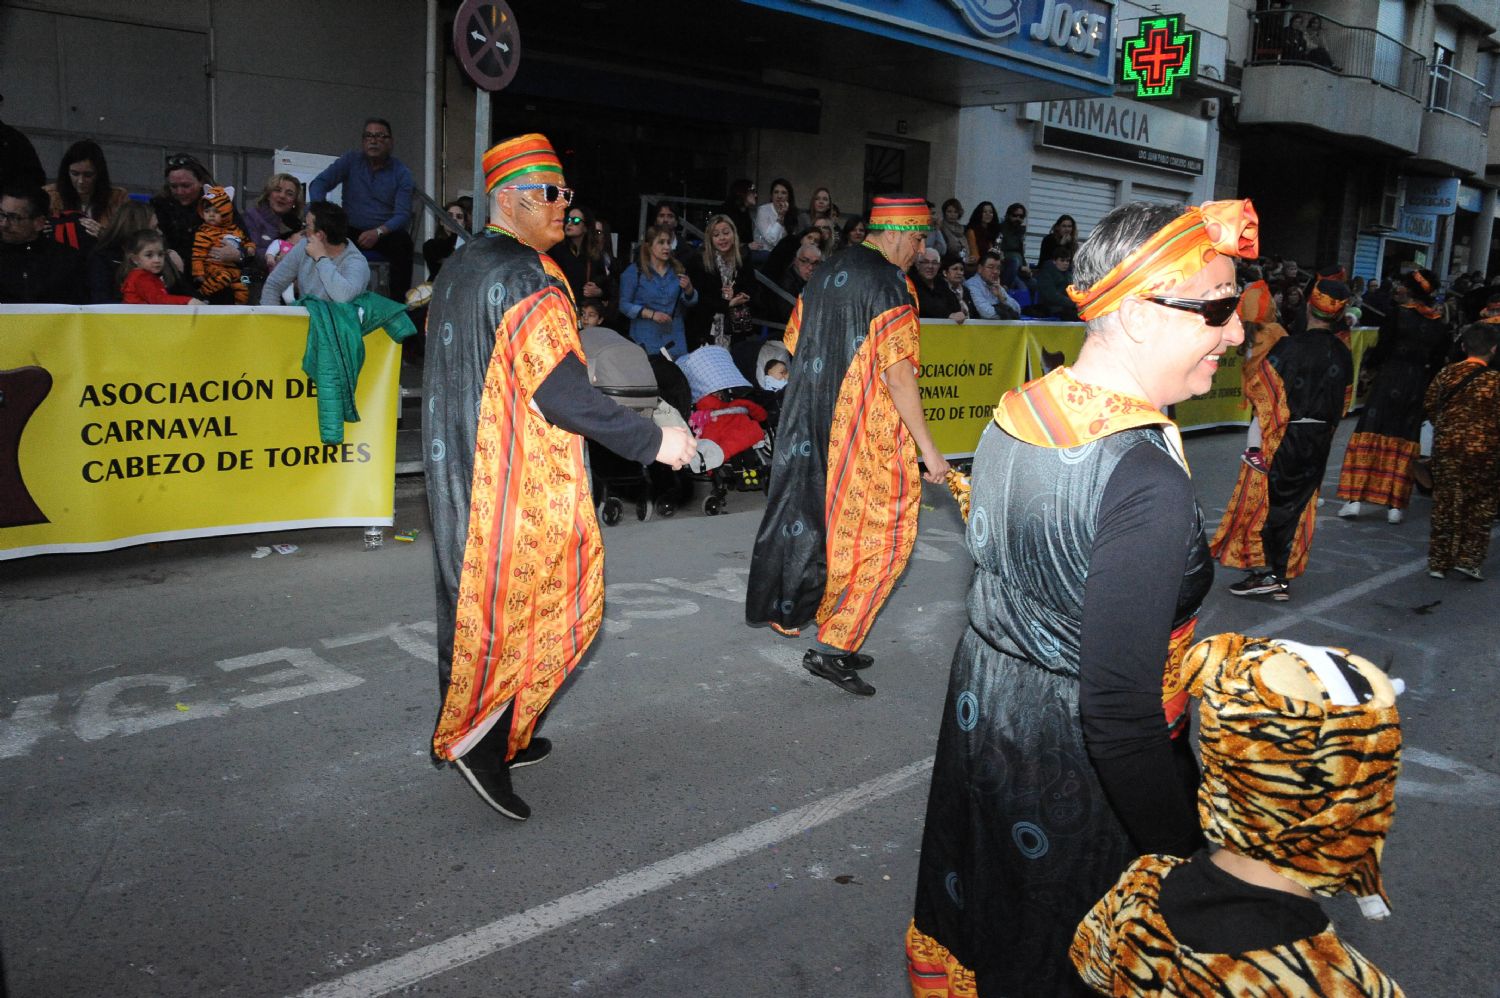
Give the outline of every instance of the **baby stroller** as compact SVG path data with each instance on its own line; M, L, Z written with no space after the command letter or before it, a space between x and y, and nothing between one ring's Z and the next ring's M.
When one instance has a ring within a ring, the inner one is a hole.
M767 412L761 405L748 397L753 390L736 366L727 348L712 345L701 347L677 361L687 378L694 407L689 422L700 438L699 449L705 460L699 477L710 485L710 493L703 501L704 514L715 515L725 511L729 491L763 491L767 486L772 444L765 427Z
M580 341L586 357L590 381L597 389L623 406L637 412L643 419L651 419L660 401L652 366L643 348L613 330L600 327L586 327L580 331ZM648 520L654 511L669 516L673 510L659 501L653 504L652 483L648 470L590 439L587 443L591 487L600 519L607 525L615 525L622 518L624 501L616 490L635 496L637 519Z

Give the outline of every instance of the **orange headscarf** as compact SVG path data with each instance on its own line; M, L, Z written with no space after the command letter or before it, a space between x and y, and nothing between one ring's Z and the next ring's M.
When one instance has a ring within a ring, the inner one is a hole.
M1157 232L1083 292L1070 285L1066 290L1084 322L1112 312L1128 297L1149 295L1176 285L1192 277L1219 255L1253 259L1259 255L1258 217L1252 203L1248 199L1236 201L1214 201L1190 209Z

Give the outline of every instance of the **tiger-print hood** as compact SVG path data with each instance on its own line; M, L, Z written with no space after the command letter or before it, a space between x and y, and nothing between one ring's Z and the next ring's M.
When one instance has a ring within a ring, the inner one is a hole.
M235 189L231 186L220 187L211 185L204 185L202 192L202 201L205 205L227 214L232 213Z
M1380 855L1392 822L1401 743L1396 697L1399 688L1377 666L1345 649L1304 646L1290 641L1227 633L1200 641L1190 649L1183 665L1191 694L1201 697L1200 734L1204 773L1199 792L1199 817L1208 840L1226 849L1269 864L1280 874L1321 896L1354 892L1368 918L1384 917L1390 913L1380 874Z

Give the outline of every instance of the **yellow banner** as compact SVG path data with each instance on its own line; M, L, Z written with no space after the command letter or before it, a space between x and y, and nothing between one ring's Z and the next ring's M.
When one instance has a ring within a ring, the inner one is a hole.
M44 553L106 550L149 541L305 527L392 523L399 347L379 330L365 337L367 354L355 398L362 422L345 424L345 443L324 446L318 434L316 388L301 370L309 322L302 308L52 307L0 306L0 560Z
M1040 321L995 322L971 321L960 324L945 320L922 320L920 385L925 417L937 445L948 458L970 458L1001 394L1057 366L1075 362L1084 338L1083 324ZM1222 358L1210 392L1174 405L1172 414L1182 431L1248 424L1252 413L1242 404L1241 355L1231 351ZM1354 329L1351 344L1357 376L1364 351L1374 344L1378 329Z
M992 322L970 321L960 324L947 320L922 320L921 330L919 386L925 418L937 446L948 457L970 457L986 424L992 419L993 409L1004 392L1024 382L1026 358L1026 324L1018 322Z

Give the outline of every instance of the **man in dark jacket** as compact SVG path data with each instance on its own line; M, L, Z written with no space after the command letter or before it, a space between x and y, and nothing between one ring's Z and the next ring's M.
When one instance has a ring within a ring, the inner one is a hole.
M77 251L43 235L49 201L45 193L39 188L26 189L7 189L0 193L0 303L60 303L75 304L84 301L84 278L81 256Z
M16 129L0 121L0 189L40 187L46 183L46 174L33 145L25 135ZM0 96L0 105L4 97Z

